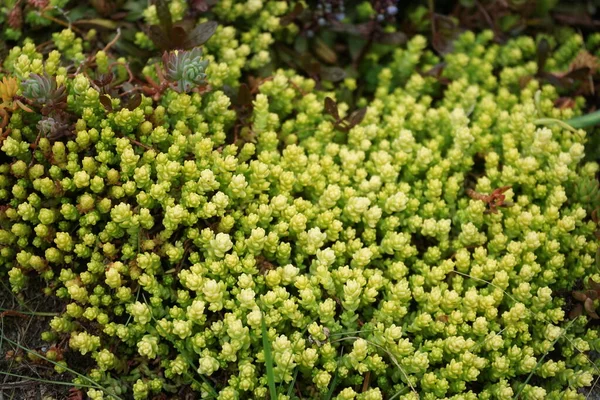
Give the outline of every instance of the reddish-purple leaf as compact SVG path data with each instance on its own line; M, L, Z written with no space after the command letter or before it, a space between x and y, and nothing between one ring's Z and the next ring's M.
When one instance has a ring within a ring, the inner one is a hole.
M132 111L139 107L142 101L142 96L138 93L136 93L130 98L127 104L126 108Z
M173 24L172 17L169 7L169 1L165 0L156 0L155 4L156 8L157 16L159 20L160 26L165 34L168 35L171 33Z
M111 112L113 111L111 100L107 95L101 95L99 99L100 103L102 104L106 111Z
M349 128L352 128L360 124L366 115L367 109L366 107L363 107L351 113L351 114L348 118Z
M249 107L252 106L252 96L249 87L244 83L239 86L237 100L239 106Z
M155 45L162 50L167 50L171 49L171 42L169 38L163 30L157 25L152 25L154 26L150 26L149 35L150 38Z
M182 49L186 48L185 44L186 38L186 31L184 27L178 25L173 27L170 37L171 39L170 45L170 49Z
M212 37L218 27L218 23L214 21L207 21L196 26L192 31L188 33L183 44L183 48L188 49L203 45L205 43Z
M337 121L341 120L340 119L337 103L332 99L330 97L326 97L324 101L324 105L325 111L326 112L330 115Z

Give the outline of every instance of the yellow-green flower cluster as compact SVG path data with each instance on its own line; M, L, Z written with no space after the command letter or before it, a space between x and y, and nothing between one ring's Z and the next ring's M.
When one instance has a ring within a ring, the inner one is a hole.
M267 397L269 364L277 385L286 388L299 381L303 398L316 398L329 392L338 399L453 399L573 398L599 374L585 354L600 347L597 330L586 325L586 316L569 322L567 295L577 281L593 276L598 245L588 206L573 195L573 182L594 177L599 165L583 161L586 133L539 121L570 118L581 109L556 109L557 89L536 80L536 38L522 37L499 46L490 32L462 34L443 61L427 49L427 41L419 35L391 54L391 60L379 70L373 99L360 98L357 104L367 106L365 118L347 132L337 128L324 108L325 97L341 97L337 91L315 91L316 83L292 71L278 70L257 86L249 118L240 119L224 85L237 85L243 69L267 65L274 35L293 34L293 28L279 28L277 18L289 11L286 2L241 2L219 2L213 11L222 19L253 21L247 33L222 24L208 44L207 92L179 93L169 88L158 100L143 96L139 107L123 107L124 100L110 97L111 107L103 105L97 85L92 83L112 62L104 51L96 54L99 70L68 76L61 62L81 61L81 42L68 30L54 35L57 49L44 57L30 42L12 50L4 66L23 82L32 73L47 74L66 90L66 109L73 120L62 137L40 134L37 123L59 124L38 114L15 110L1 148L0 183L0 260L14 290L19 291L37 274L47 282L46 293L68 301L65 313L50 322L57 338L68 338L71 349L91 356L98 366L88 374L113 394L141 400L188 385L203 398L238 399ZM583 39L573 33L550 41L555 50L546 64L550 70L562 70L583 48ZM444 61L443 81L422 72ZM503 188L504 208L484 199ZM186 2L172 2L171 11L177 20ZM339 111L343 118L353 110L340 100ZM144 16L154 24L157 12L149 7ZM89 397L101 399L104 393L90 388ZM114 377L126 370L128 375L116 382Z

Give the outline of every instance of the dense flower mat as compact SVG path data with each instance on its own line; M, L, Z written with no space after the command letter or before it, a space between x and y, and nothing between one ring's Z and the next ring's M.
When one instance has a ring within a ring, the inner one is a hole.
M69 28L54 34L50 47L24 39L3 61L0 111L3 117L0 174L0 261L16 293L40 276L47 295L65 299L66 312L53 319L43 339L64 344L94 359L95 367L74 380L92 399L175 398L185 386L204 399L265 399L276 391L279 399L581 399L600 374L589 352L600 348L597 328L593 324L598 286L596 223L592 213L598 204L597 163L584 161L586 133L559 122L582 113L583 99L575 97L570 107L559 107L559 89L540 77L539 47L549 47L543 69L562 77L599 49L599 34L584 40L575 32L511 39L504 45L494 44L492 31L462 33L446 56L438 57L421 35L380 58L376 47L366 57L381 63L370 96L357 93L357 78L346 78L337 84L316 81L284 64L252 85L239 85L243 71L256 71L271 62L270 45L298 33L296 25L278 23L292 8L284 2L219 2L212 10L221 22L205 45L150 58L142 72L151 84L136 84L127 58L115 58L111 49L90 51L94 33L82 36ZM181 19L187 4L176 0L170 4L173 20ZM141 48L156 48L145 32L135 36ZM62 353L55 348L44 355L63 367ZM143 14L151 25L159 23L155 5Z

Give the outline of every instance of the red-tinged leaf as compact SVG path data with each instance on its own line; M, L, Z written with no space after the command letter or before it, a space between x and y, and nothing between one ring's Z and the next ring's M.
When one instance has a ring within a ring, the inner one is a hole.
M332 99L330 97L326 97L324 101L324 105L325 111L326 112L330 115L337 121L341 120L340 119L337 103Z
M132 111L139 107L142 101L142 97L139 93L135 93L129 100L126 106L126 108Z
M577 304L577 306L576 306L570 311L569 316L570 319L575 319L583 314L583 308L582 304Z
M99 99L100 103L102 104L106 111L111 112L113 111L112 103L110 98L106 95L102 95Z
M301 3L296 3L296 4L293 10L288 14L281 18L279 22L281 26L286 26L288 25L300 15L304 9L304 8Z
M82 391L76 388L71 388L70 390L69 388L69 393L68 400L82 400L84 399L83 395L84 396Z
M325 68L321 68L321 71L320 76L323 80L331 82L338 82L346 78L346 74L344 70L342 68L338 67L323 67Z
M165 34L170 35L173 25L172 16L169 7L169 0L156 0L155 4L156 8L157 16L159 20L160 26Z
M17 101L16 103L20 109L21 109L26 112L32 113L34 111L31 108L24 104L20 101Z
M579 301L583 302L586 301L587 297L585 293L581 291L574 291L572 294L573 298L574 298Z
M595 309L593 300L588 298L584 303L584 307L586 312L591 318L596 319L600 319L600 315L599 317Z
M7 310L1 313L0 314L0 318L2 318L6 316L11 316L24 318L28 317L26 315L14 310Z
M195 47L200 46L207 42L213 35L218 27L218 23L214 21L208 21L198 25L190 32L188 34L182 46L186 49L190 49Z
M247 107L251 107L252 105L252 96L249 87L244 83L242 84L241 84L238 90L238 94L237 99L238 105Z
M360 124L363 120L365 116L367 111L367 107L363 107L351 113L351 114L348 118L349 128L352 128Z
M158 25L150 26L149 35L150 38L155 45L162 50L167 50L171 49L171 42L169 38Z
M73 25L89 25L110 30L115 30L120 26L113 19L115 14L111 15L111 20L99 18L85 19L81 19L74 22L73 21Z
M93 81L97 86L102 88L103 87L108 85L113 82L114 76L112 72L109 72L105 74L101 74L97 79Z
M537 50L537 57L538 71L538 75L542 73L544 70L546 62L550 53L550 45L548 41L544 38L538 43Z

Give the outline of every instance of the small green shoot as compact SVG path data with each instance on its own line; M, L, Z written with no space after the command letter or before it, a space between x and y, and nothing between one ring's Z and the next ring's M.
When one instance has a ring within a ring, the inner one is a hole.
M275 377L274 373L273 360L271 348L271 344L268 339L267 330L264 314L263 313L261 320L262 335L263 349L264 353L269 391L271 400L276 400L278 397L276 388L275 383Z

